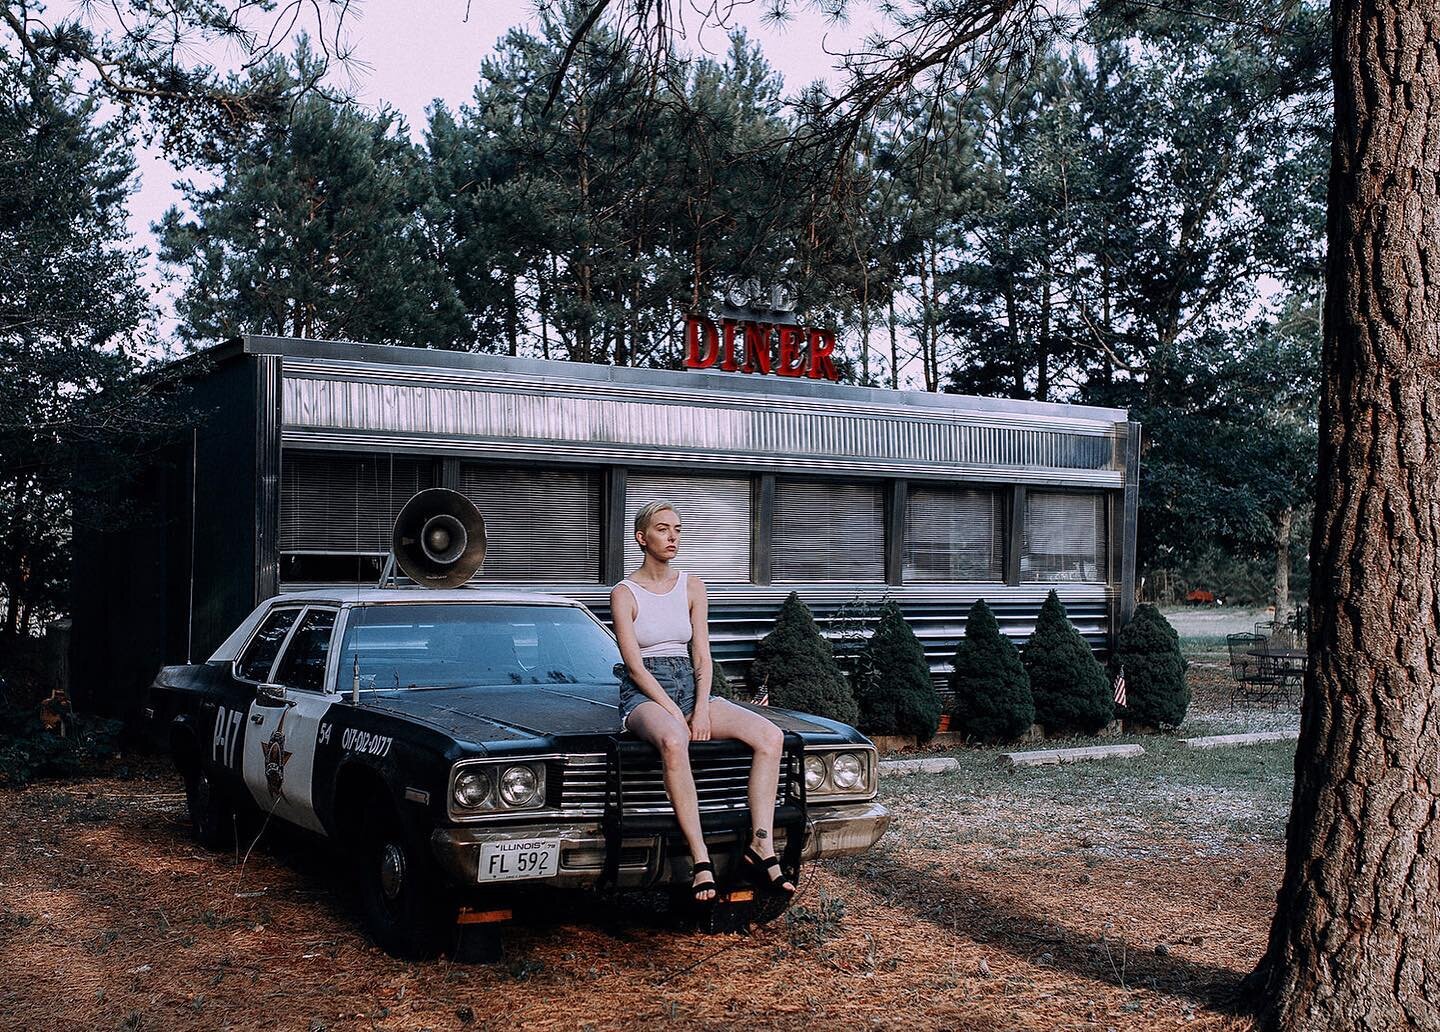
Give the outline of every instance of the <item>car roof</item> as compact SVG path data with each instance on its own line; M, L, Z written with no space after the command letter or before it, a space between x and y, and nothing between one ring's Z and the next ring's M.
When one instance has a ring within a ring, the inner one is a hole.
M415 586L399 586L390 588L367 587L321 588L290 592L275 596L264 604L272 605L288 602L327 602L342 605L395 603L441 603L464 602L489 603L519 603L566 606L581 606L580 602L563 596L535 591L464 587L449 589L440 589Z
M578 608L586 608L579 601L558 595L525 590L462 587L453 589L433 589L416 586L399 586L390 588L358 587L320 588L282 593L260 603L209 658L210 662L232 662L262 618L276 606L288 604L326 604L350 608L357 605L478 603L483 604L520 604Z

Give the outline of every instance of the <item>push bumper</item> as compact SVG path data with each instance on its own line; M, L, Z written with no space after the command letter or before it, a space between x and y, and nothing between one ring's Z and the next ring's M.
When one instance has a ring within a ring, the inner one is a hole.
M606 836L600 822L546 822L517 827L471 826L438 828L431 835L432 852L450 880L458 886L501 889L508 885L545 885L561 888L589 888L601 882L607 856ZM865 852L879 840L889 826L890 816L883 804L874 801L839 805L811 805L808 810L802 860L810 860ZM670 883L689 884L689 859L677 828L651 834L625 835L620 844L615 883L621 888L638 888ZM480 853L486 843L554 838L559 841L559 870L549 877L502 882L479 881ZM738 849L726 848L745 845L737 827L707 828L705 836L721 878L725 877ZM785 830L777 828L776 851L782 851L787 842Z

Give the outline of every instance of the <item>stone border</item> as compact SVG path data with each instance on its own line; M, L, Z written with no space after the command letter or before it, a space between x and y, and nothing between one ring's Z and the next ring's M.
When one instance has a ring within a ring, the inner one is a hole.
M1179 739L1179 743L1182 747L1200 750L1257 744L1281 741L1296 741L1299 737L1299 730L1290 730L1224 735Z
M1140 744L1121 744L1119 745L1083 747L1076 748L1004 753L997 759L1000 764L1015 767L1029 767L1095 760L1127 758L1143 755L1145 751Z
M933 774L949 773L958 770L960 765L958 759L942 757L901 760L882 760L879 765L881 774L897 774L904 775L920 773Z

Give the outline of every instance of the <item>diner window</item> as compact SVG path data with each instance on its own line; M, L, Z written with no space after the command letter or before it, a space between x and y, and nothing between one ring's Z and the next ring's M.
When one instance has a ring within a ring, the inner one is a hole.
M850 484L817 480L776 479L772 547L772 581L780 582L840 581L845 582L884 582L885 569L885 520L882 488L878 485Z
M681 520L682 532L676 566L709 582L750 582L753 514L751 479L747 477L729 478L646 474L630 471L626 477L626 571L637 569L643 558L633 536L633 519L643 505L661 499L675 506Z
M1004 581L1005 503L1001 492L991 489L963 489L912 486L906 504L904 565L903 574L905 582L949 582Z
M469 462L460 468L460 491L473 501L484 519L487 538L486 557L477 578L484 581L571 583L598 583L600 576L600 477L596 471L488 466Z
M436 486L434 459L400 455L286 451L282 459L280 529L280 551L297 558L312 556L386 556L390 551L394 520L407 500L419 491ZM341 564L339 570L347 573L355 564Z
M1107 528L1105 495L1098 492L1053 492L1031 491L1027 493L1024 523L1024 540L1020 566L1022 582L1084 581L1089 582L1104 582L1108 577L1106 537Z

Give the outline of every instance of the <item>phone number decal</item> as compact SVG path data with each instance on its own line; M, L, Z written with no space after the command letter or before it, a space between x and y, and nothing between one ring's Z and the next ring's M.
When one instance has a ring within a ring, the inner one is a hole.
M342 735L342 748L347 751L379 757L387 757L394 739L390 736L379 735L354 729L346 729Z

